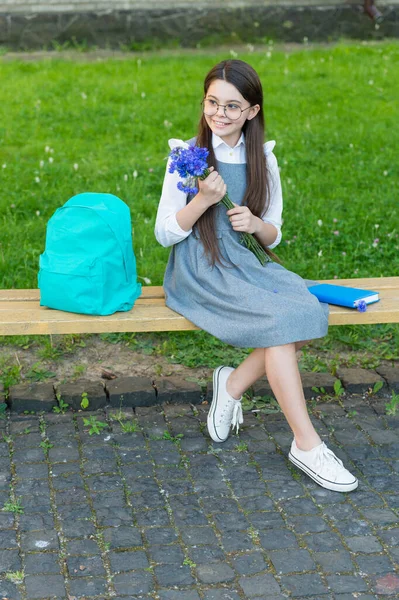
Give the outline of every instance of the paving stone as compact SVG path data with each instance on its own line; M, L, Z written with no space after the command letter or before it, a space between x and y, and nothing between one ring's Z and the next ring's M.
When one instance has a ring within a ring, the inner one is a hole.
M384 505L384 500L377 494L373 492L367 491L361 491L357 490L354 496L352 502L357 506L355 507L362 510L362 507L376 507Z
M300 373L305 396L306 399L314 398L319 393L312 388L324 389L323 393L330 394L334 394L334 384L337 379L328 373L306 372L302 372Z
M58 515L63 524L73 521L73 522L77 521L79 522L86 521L92 518L92 512L90 506L86 503L78 503L74 504L66 504L62 505L58 504L57 509Z
M382 547L378 540L375 536L372 535L368 536L361 536L349 537L345 538L345 541L351 551L353 552L366 553L364 554L374 553L382 551Z
M225 560L225 556L223 552L220 547L211 545L206 545L190 548L189 547L189 552L190 556L194 563L199 564L206 564Z
M97 596L101 594L105 594L107 590L107 584L105 579L96 576L95 578L89 578L85 579L84 577L74 578L70 578L70 595L77 598L81 598L85 600L88 595L88 597Z
M368 434L371 438L376 444L384 445L391 444L399 444L399 434L395 431L387 429L386 430L380 429L374 430L368 430Z
M330 505L323 508L323 516L327 517L333 521L339 521L343 519L359 519L361 515L357 509L348 502L344 504Z
M274 511L270 511L266 512L253 512L248 514L247 517L248 519L254 527L260 530L275 529L279 529L285 527L285 523L283 519L280 514Z
M280 586L271 574L264 574L248 577L242 577L239 579L239 583L245 595L249 598L259 597L266 590L268 590L268 594L280 594Z
M45 463L45 456L42 448L33 448L23 449L25 448L18 449L18 448L14 451L13 458L16 463L38 463L42 462Z
M389 558L385 555L357 555L356 559L361 571L368 574L368 575L375 574L385 573L393 570L393 566Z
M398 527L386 530L379 533L379 537L384 540L387 545L392 546L399 546L399 527Z
M80 473L80 465L78 461L74 461L76 462L59 463L51 465L51 476L54 478L61 476L65 474L76 473Z
M258 496L256 497L244 498L240 499L240 505L243 510L248 511L269 511L274 509L274 504L273 500L266 496Z
M287 530L283 529L275 529L272 533L268 532L260 532L259 537L261 546L266 550L277 550L285 548L298 548L298 543L297 539L293 533Z
M42 531L27 532L21 534L21 546L25 552L31 551L50 550L58 550L59 546L57 532L50 530L44 530Z
M333 524L340 532L343 535L349 536L366 535L372 533L368 523L363 520L358 519L356 520L347 520L337 521Z
M195 481L194 486L194 490L201 498L214 497L230 497L231 495L230 489L228 488L226 483L219 478L215 479L211 479L207 481Z
M200 598L197 591L193 590L183 590L185 591L177 590L159 590L158 593L159 600L200 600Z
M266 494L266 485L262 482L252 482L231 481L230 484L236 496L241 499L243 497L250 497L262 495Z
M203 590L204 596L204 600L240 600L240 596L236 593L238 592L228 589L220 588L215 588L208 590ZM183 600L187 600L185 599L181 598Z
M100 550L98 545L94 540L86 539L80 540L73 540L67 543L67 555L88 555L92 554L93 555L100 554Z
M305 536L304 535L303 540L310 550L317 552L323 552L338 551L343 549L342 543L339 537L334 533L322 533L318 534L314 534Z
M189 546L195 546L203 544L206 545L206 544L217 545L218 541L214 532L209 526L201 527L191 527L190 526L181 529L181 535L184 542ZM153 541L152 541L149 539L150 543L158 543ZM147 539L148 537L148 530L147 531ZM174 536L176 534L173 532Z
M27 575L24 581L26 586L27 594L29 599L42 599L50 596L52 597L57 596L64 598L66 594L63 577L60 575L53 575L47 574L45 575Z
M161 403L169 402L172 403L196 404L201 403L203 394L201 387L198 383L185 380L183 378L176 376L171 376L169 377L156 378L154 382L155 388L157 392L157 401Z
M180 546L176 545L161 545L157 546L151 546L149 549L149 553L151 558L155 563L162 564L182 564L184 560L184 554Z
M244 516L239 513L235 512L236 513L219 513L214 516L214 520L218 529L224 532L233 531L246 530L250 525L248 521Z
M373 584L373 588L378 595L382 596L393 596L397 597L399 590L399 576L391 571L387 573L378 575L374 579Z
M14 487L17 496L31 496L42 495L49 496L50 490L48 480L38 479L26 479L16 483Z
M14 513L0 512L0 530L10 529L14 527ZM4 505L0 503L1 507L2 506Z
M71 409L76 410L81 410L82 393L86 393L89 403L89 410L96 410L105 406L107 402L107 397L105 391L103 382L100 380L96 381L84 379L78 379L72 383L68 383L57 385L57 391L61 396L62 400L68 404Z
M188 437L182 439L180 445L182 450L187 453L194 452L200 452L206 450L207 446L207 440L202 436L200 437L192 437L188 438Z
M60 566L58 562L58 555L54 553L29 553L25 555L25 568L24 570L26 575L30 574L32 575L45 573L54 574L60 574Z
M159 585L162 587L181 586L193 585L195 582L191 574L190 567L183 565L178 566L176 565L162 565L154 567L154 573Z
M381 509L375 508L373 509L369 508L367 509L363 509L362 512L366 519L368 519L373 522L373 524L380 526L395 524L398 522L398 519L394 512L388 509Z
M235 573L229 565L223 562L216 562L209 564L203 564L197 565L196 570L199 581L205 584L212 584L228 582L235 578Z
M149 510L144 512L140 511L136 516L137 522L139 526L166 526L170 524L170 517L165 509L158 509L156 510Z
M313 556L315 561L320 564L325 574L326 573L331 573L352 572L356 570L351 560L351 556L348 552L344 550L339 551L321 552L316 552Z
M299 498L297 499L292 499L285 501L280 502L280 504L283 509L288 515L311 514L319 514L319 510L317 506L310 500L306 498Z
M113 552L109 554L109 557L112 571L117 572L130 571L140 569L145 569L149 567L148 560L146 554L142 551L123 551L121 552Z
M149 544L153 545L158 544L165 544L172 543L177 541L177 534L175 530L171 527L156 527L152 528L144 528L144 534ZM186 539L185 538L186 543L190 544L190 538L193 544L200 543L196 541L195 531L193 532L188 532ZM213 533L209 528L213 535L213 541L217 542L216 536ZM184 532L182 532L182 536L184 540ZM193 528L196 529L203 529L201 528Z
M1 550L6 549L13 549L18 547L17 541L16 538L16 532L12 530L3 530L5 531L0 531L0 548Z
M74 440L66 443L60 448L54 447L49 449L49 459L51 463L55 463L59 462L63 463L80 460L79 451Z
M246 533L234 531L235 532L228 532L221 535L222 545L226 553L238 551L251 550L255 549L254 548L254 543L250 535Z
M13 572L18 571L22 569L20 556L18 550L0 550L0 573Z
M394 391L395 393L399 393L399 378L398 369L394 367L382 365L375 368L378 374L384 378L388 385L390 390Z
M0 579L0 598L6 598L12 600L21 600L22 598L17 586L13 583L9 581Z
M377 373L373 371L356 367L357 368L338 368L337 372L337 376L341 381L345 389L348 394L363 394L374 387L375 383L380 382L386 385L385 380Z
M260 552L252 552L237 556L231 558L232 564L235 570L241 575L251 575L256 574L269 568Z
M130 527L123 526L116 528L105 529L103 533L105 542L108 543L111 550L117 549L122 550L143 545L142 538L140 531L135 527Z
M95 492L91 493L92 502L95 510L103 508L109 508L113 507L124 508L128 508L123 488L118 490L109 492Z
M305 491L303 487L300 483L293 481L288 481L288 476L284 482L272 482L268 483L268 489L275 500L283 500L291 498L296 498L299 496L305 496Z
M299 575L282 576L281 580L281 585L289 591L291 592L292 597L305 596L315 596L328 594L328 591L318 574L303 574Z
M50 497L43 495L39 495L35 496L22 496L19 498L21 506L26 514L36 513L51 514L51 506Z
M55 393L52 383L34 383L30 384L19 384L9 387L8 406L13 411L21 413L25 411L32 411L39 412L41 411L50 412L56 403Z
M151 406L158 402L155 390L150 379L143 377L121 377L116 379L106 382L106 388L109 402L112 407L140 407Z
M289 517L288 520L289 524L293 527L294 531L298 534L308 533L315 532L329 531L329 527L327 523L320 517L314 516L305 516L301 515L303 516Z
M99 526L104 527L115 527L132 525L132 514L130 509L128 509L117 507L112 507L108 508L96 509L96 515L97 521Z
M375 596L370 594L365 594L358 592L360 593L356 593L356 599L359 600L375 600ZM335 594L335 597L334 595L335 600L353 600L354 598L353 594L349 593L347 594Z
M368 587L366 583L360 576L356 575L329 575L327 577L327 581L330 588L336 593L342 593L359 592L368 591Z
M278 574L314 570L316 566L308 551L304 549L296 549L294 550L281 550L269 553L268 557L272 562Z
M96 529L94 525L91 521L79 520L62 522L62 527L65 537L70 538L82 538L89 535L96 535Z
M47 464L43 463L36 464L28 463L18 463L15 465L16 469L16 474L18 479L35 479L33 478L42 479L46 479L49 475L48 468Z

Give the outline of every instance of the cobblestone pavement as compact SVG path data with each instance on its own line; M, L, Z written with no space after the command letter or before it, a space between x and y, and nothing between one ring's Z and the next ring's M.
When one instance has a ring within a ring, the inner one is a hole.
M246 415L243 429L222 445L212 444L205 429L207 406L169 405L123 410L123 419L112 418L112 412L23 415L12 413L0 422L0 505L9 509L0 512L0 600L75 599L244 600L276 600L288 597L339 600L399 597L399 541L398 416L386 417L384 400L368 401L351 395L341 405L324 403L312 416L322 436L360 479L359 490L347 495L325 491L295 469L285 458L292 438L282 414ZM97 419L108 424L98 435L92 432ZM90 426L82 422L92 416L96 418Z

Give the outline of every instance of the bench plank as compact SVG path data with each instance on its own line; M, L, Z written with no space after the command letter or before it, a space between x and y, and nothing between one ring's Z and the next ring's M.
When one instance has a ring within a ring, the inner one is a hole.
M146 286L132 310L127 312L120 312L106 317L98 316L81 315L39 307L39 290L1 290L0 295L0 335L34 335L80 333L140 332L163 331L181 331L198 329L194 324L165 306L162 286ZM374 290L380 292L381 301L368 307L365 313L341 307L330 306L329 325L392 323L399 323L399 277L382 278L349 279L341 280L326 280L325 282Z

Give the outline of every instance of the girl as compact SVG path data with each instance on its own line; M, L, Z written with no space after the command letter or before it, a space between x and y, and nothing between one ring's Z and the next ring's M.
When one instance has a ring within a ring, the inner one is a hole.
M273 152L275 142L264 143L263 91L259 77L251 66L241 60L227 60L216 65L206 76L198 134L190 143L208 148L211 173L204 181L198 181L199 191L193 198L177 189L178 174L166 172L155 227L155 235L160 245L172 247L164 278L166 305L221 340L234 346L256 348L237 369L221 365L213 373L213 398L208 415L208 432L215 443L227 440L231 428L243 422L241 403L242 395L256 380L266 374L276 398L293 432L294 437L288 458L320 485L331 490L346 492L356 489L358 481L320 439L308 415L295 353L306 341L326 335L328 327L328 305L320 303L308 290L305 280L273 261L262 266L256 257L240 243L240 232L253 233L269 254L281 239L282 194L277 162ZM219 202L227 191L236 207L227 211ZM181 140L170 140L170 147L185 145Z

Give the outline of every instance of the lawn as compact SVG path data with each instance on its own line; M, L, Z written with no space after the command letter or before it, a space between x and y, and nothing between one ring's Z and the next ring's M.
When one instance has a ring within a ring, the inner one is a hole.
M46 225L54 210L76 193L87 191L111 192L122 198L131 208L138 272L142 282L160 285L169 251L158 245L152 232L163 179L168 137L188 138L195 134L204 74L218 61L234 54L251 63L260 74L264 88L268 138L277 140L275 151L280 166L284 197L283 241L276 250L286 267L309 279L399 275L399 170L396 152L399 146L399 69L399 42L370 43L341 43L335 46L294 48L287 51L269 45L260 50L243 49L188 52L161 52L94 60L90 53L72 61L59 53L41 61L0 60L0 185L0 284L1 288L36 287L39 254L43 251ZM348 363L372 365L382 359L399 360L399 327L388 325L369 327L331 327L329 336L316 344L304 356L304 368L325 369L327 364L318 358L323 354L342 356L346 346L355 348ZM242 351L227 348L201 332L170 335L121 337L126 343L175 356L175 360L214 363L228 351L232 362L242 357ZM2 339L3 343L23 344L27 341Z

